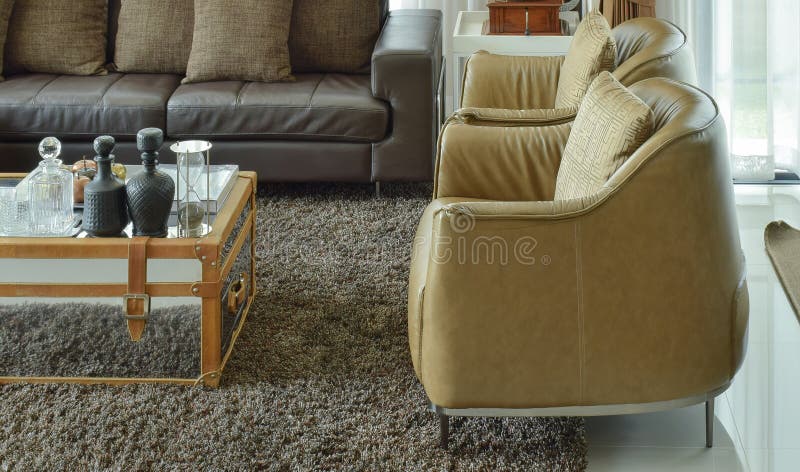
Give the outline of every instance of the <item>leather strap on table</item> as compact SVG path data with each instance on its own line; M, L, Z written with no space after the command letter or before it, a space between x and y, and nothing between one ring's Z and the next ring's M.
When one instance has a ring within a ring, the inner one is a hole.
M150 237L133 237L129 244L128 267L128 293L124 298L128 330L132 341L136 342L140 340L145 328L150 309L150 300L146 292L147 266L147 245Z

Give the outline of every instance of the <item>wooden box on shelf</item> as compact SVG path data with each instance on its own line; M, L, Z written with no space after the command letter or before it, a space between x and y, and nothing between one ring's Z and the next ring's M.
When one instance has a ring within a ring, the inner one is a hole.
M531 0L527 1L510 0L506 1L495 1L488 3L490 18L484 29L485 34L498 35L561 35L562 33L559 15L562 2L558 0Z

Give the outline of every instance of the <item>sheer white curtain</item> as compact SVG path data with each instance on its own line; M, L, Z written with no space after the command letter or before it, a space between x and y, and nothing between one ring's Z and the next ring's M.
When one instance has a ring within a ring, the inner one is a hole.
M659 15L673 21L686 30L693 42L701 87L711 92L719 104L728 128L735 177L761 180L773 178L775 168L800 172L800 38L797 27L800 22L800 3L796 0L670 0L658 2Z

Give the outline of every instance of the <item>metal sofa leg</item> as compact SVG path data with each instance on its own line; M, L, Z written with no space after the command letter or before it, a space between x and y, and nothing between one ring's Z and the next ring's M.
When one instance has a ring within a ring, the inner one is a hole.
M450 426L449 421L449 417L441 412L437 412L439 417L440 427L440 445L442 449L448 449L449 443L449 432Z
M714 406L715 400L713 398L705 402L706 422L706 448L713 448L714 419Z
M381 196L381 183L380 181L376 181L375 184L375 194L376 198L380 198Z

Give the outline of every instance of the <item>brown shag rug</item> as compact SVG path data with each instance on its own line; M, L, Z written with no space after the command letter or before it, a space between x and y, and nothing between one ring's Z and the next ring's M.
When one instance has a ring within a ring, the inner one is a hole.
M426 408L426 397L413 372L406 343L406 288L410 250L416 224L430 197L430 185L389 185L384 198L374 198L371 185L275 185L259 190L258 271L260 290L219 389L153 385L105 386L51 385L0 385L0 470L489 470L578 471L586 469L586 440L582 418L454 419L449 453L438 448L438 421ZM38 336L39 342L58 342L58 333Z

